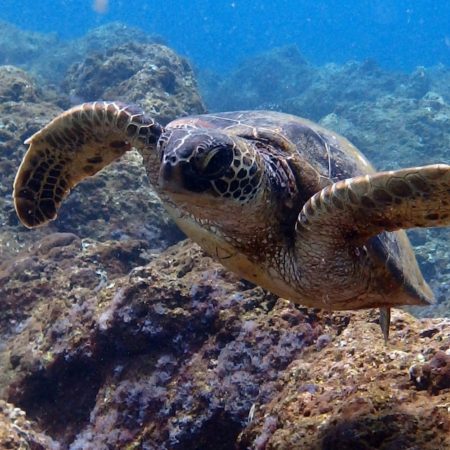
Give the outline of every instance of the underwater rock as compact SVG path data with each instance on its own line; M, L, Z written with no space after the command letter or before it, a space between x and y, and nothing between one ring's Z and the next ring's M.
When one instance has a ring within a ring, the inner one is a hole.
M0 103L14 101L36 102L42 99L42 95L33 79L24 71L14 66L8 65L0 66Z
M354 61L341 65L331 63L317 68L306 61L295 46L289 46L270 51L244 61L236 70L222 80L220 84L213 83L211 73L204 79L202 84L205 88L205 99L209 107L214 110L273 109L291 113L317 121L325 115L335 112L336 107L375 100L381 96L393 93L401 87L417 96L422 96L425 92L422 85L418 88L413 87L413 81L421 78L413 74L410 78L407 74L384 71L372 60L361 62Z
M438 351L428 363L419 365L415 365L410 368L410 374L411 378L418 388L419 389L427 389L432 394L436 394L444 390L448 390L450 387L450 352ZM433 335L439 330L431 329L431 334Z
M16 65L27 68L32 60L38 59L41 56L43 49L51 48L57 45L58 39L55 33L47 34L28 31L25 31L5 21L0 21L0 65Z
M424 67L420 66L415 69L410 75L406 83L400 84L400 85L396 92L398 96L414 98L418 99L422 97L429 91L432 89L432 79L430 75L430 71Z
M412 230L409 235L414 246L418 261L425 277L428 281L436 297L436 304L426 308L412 308L411 311L418 317L450 317L450 250L449 246L450 238L450 230L446 228L443 229L432 229Z
M450 104L445 102L439 94L428 91L421 99L415 99L388 95L382 96L373 102L356 102L352 105L345 106L337 106L334 114L327 115L320 120L321 124L343 134L365 153L377 168L387 169L396 169L402 167L415 166L431 163L448 161L448 149L446 145L450 138Z
M429 90L436 92L443 96L443 97L446 102L450 102L450 68L443 64L439 64L435 66L426 69L427 75L431 81L431 86Z
M283 101L307 90L318 71L304 59L296 46L292 45L275 49L261 55L246 60L217 86L210 73L208 77L210 81L204 80L204 95L209 108L216 111L227 111L251 109L278 109Z
M343 109L363 103L375 101L380 97L394 92L403 83L407 83L408 77L404 74L384 71L372 59L364 62L349 62L343 65L329 64L316 69L316 75L313 81L306 90L298 91L295 95L281 100L280 105L283 111L291 113L317 121L326 115L335 112L339 112Z
M45 95L29 75L20 69L9 66L0 66L0 94L5 100L0 102L0 174L0 263L17 253L25 245L32 242L37 237L47 233L47 230L37 230L31 234L22 226L18 222L14 209L12 199L12 187L15 174L25 151L24 140L40 129L53 117L63 111L58 106L47 102L41 97Z
M30 232L19 228L10 199L12 178L25 148L20 143L60 111L59 103L46 101L48 91L33 84L36 100L27 89L11 89L15 80L28 80L25 73L9 68L11 77L0 78L0 92L7 92L10 99L0 105L0 139L2 179L0 201L0 398L12 403L0 403L0 444L4 427L21 438L44 431L50 437L42 448L97 449L108 448L189 449L208 448L227 450L232 448L409 449L450 448L449 399L449 374L450 322L442 319L418 320L403 312L394 312L391 340L385 347L374 313L330 313L303 309L242 281L211 260L194 244L185 241L159 254L168 245L182 238L147 185L139 155L132 153L75 189L62 208L59 219L48 227ZM447 97L437 89L432 75L399 76L387 76L372 62L327 67L330 75L314 78L320 70L310 66L295 50L287 49L260 65L268 70L260 92L248 92L249 102L265 94L264 107L278 108L287 96L299 114L327 114L322 123L335 122L350 138L371 148L373 159L386 166L388 157L380 151L380 133L388 133L381 144L386 146L397 136L406 139L389 156L395 164L419 159L419 152L406 150L416 136L410 129L415 127L429 146L446 138ZM191 70L184 61L162 45L128 44L89 57L70 71L67 82L73 89L73 102L88 93L134 101L163 122L186 113L204 112ZM416 238L428 275L441 283L440 313L448 313L446 285L448 237L437 240L434 230L422 230ZM24 411L32 422L11 424L11 411ZM241 82L232 94L238 102L246 92ZM327 95L323 89L337 79L336 91ZM287 69L283 74L270 69L272 61ZM300 89L316 104L307 103L297 96ZM391 113L395 125L389 130L381 121L390 119ZM114 38L105 31L92 41ZM287 71L289 59L297 71ZM277 92L275 80L285 83Z
M440 363L435 362L450 348L450 322L436 319L420 321L403 312L394 312L391 341L385 347L375 313L326 313L301 308L239 280L208 257L195 244L185 241L158 255L150 254L144 243L80 241L77 237L65 234L46 237L18 259L4 281L6 287L0 294L14 310L15 324L4 320L0 329L0 366L0 390L3 398L19 407L65 449L86 450L102 448L213 449L250 448L385 448L381 444L395 443L398 448L434 449L449 446L448 400L450 393ZM410 375L410 367L419 362L429 374L437 390L420 389Z
M163 39L155 34L147 33L137 28L128 26L119 22L111 22L102 26L93 29L80 38L66 41L59 41L57 45L42 48L42 53L41 57L34 60L30 66L34 72L38 74L45 80L55 83L60 83L71 65L83 61L89 53L93 52L98 53L105 52L110 49L126 43L136 42L149 44L152 43L164 43Z
M36 267L18 267L15 276L10 273L2 297L15 307L16 324L5 323L1 330L6 344L0 358L5 363L0 382L4 395L15 404L20 405L53 436L64 445L73 440L72 448L100 448L107 445L117 448L134 441L152 443L159 448L192 448L195 436L207 443L232 442L246 421L252 403L258 399L264 403L277 391L279 373L323 332L316 316L299 310L288 302L279 300L238 280L204 255L196 245L186 242L170 249L144 267L137 267L127 276L120 276L106 266L126 243L92 244L84 249L76 238L70 242L70 236L57 236L50 241L67 245L52 247L47 239L36 246L36 251L46 251L34 260ZM123 254L121 261L140 263ZM113 246L108 257L101 256L107 248ZM224 435L217 436L217 429L223 429ZM97 279L97 287L91 284L91 278ZM21 302L16 301L20 291Z
M72 97L91 101L99 99L106 100L118 100L139 105L150 115L159 122L164 124L178 117L189 114L199 114L206 111L199 95L194 75L187 61L175 54L172 50L165 46L156 44L142 44L130 43L109 50L102 54L97 53L91 54L81 63L72 66L65 79L64 88L69 91Z
M362 318L371 316L366 313L352 318L346 329L318 354L311 347L284 372L284 386L277 396L269 403L257 410L254 420L241 434L238 448L279 449L349 449L385 450L394 448L401 449L450 449L450 433L448 369L444 376L442 362L450 352L450 321L435 319L421 322L400 311L395 311L393 318L394 334L387 346L373 334L377 330ZM430 361L420 366L424 372L430 367L429 373L434 373L433 382L439 384L440 389L426 391L410 378L411 366L419 361ZM430 335L419 337L420 329L425 326L435 331Z
M212 103L206 102L216 110L263 109L268 107L311 119L342 134L355 144L380 170L424 164L424 151L431 162L446 161L447 149L445 143L449 141L450 104L447 100L447 90L438 80L440 75L445 76L446 72L444 68L427 69L420 66L411 74L383 70L372 60L361 62L352 61L342 65L332 64L316 67L306 62L294 46L274 50L244 61L238 69L223 80L219 88L214 85L217 96ZM204 84L213 77L209 74ZM207 91L207 101L211 94Z
M126 274L134 267L151 259L151 253L145 241L128 240L117 242L106 242L101 244L88 239L81 240L76 235L69 233L51 233L36 242L26 251L0 265L0 290L1 294L0 333L6 335L14 332L21 322L27 320L38 302L53 300L56 304L58 300L69 298L70 285L77 289L75 298L82 294L97 292L113 279ZM55 299L51 296L59 289L63 294ZM67 287L68 292L63 293Z
M116 21L114 22L109 22L101 26L91 29L82 37L73 41L74 46L82 47L83 53L91 51L102 51L122 45L129 42L149 43L167 45L163 37L153 33Z
M60 445L47 436L34 430L35 425L31 423L26 419L25 412L0 399L0 448L5 450L9 449L14 450L24 449L43 450L60 450Z
M31 72L40 77L41 82L52 83L60 83L70 65L83 60L89 52L103 52L110 48L130 42L151 43L163 44L164 40L161 37L118 22L112 22L93 29L78 39L62 40L54 33L49 34L26 31L4 21L0 21L0 65L14 65Z

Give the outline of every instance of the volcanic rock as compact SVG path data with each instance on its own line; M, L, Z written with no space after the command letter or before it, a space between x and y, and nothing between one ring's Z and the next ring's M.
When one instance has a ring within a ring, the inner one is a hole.
M158 255L149 253L144 242L109 242L81 241L74 235L51 235L36 244L33 249L20 255L2 281L1 298L5 299L2 309L0 364L3 368L0 383L4 398L24 410L32 421L65 449L123 448L187 449L278 448L285 449L346 448L409 448L434 449L449 446L448 402L450 397L447 356L450 351L450 321L436 319L418 320L403 312L394 312L391 340L385 347L375 313L333 314L300 308L237 279L187 240ZM425 382L419 384L414 374L423 374Z

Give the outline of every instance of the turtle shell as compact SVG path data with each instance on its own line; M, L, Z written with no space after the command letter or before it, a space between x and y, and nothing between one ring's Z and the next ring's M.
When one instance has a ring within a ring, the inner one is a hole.
M176 120L170 123L169 127L191 126L195 128L214 128L231 135L237 135L253 139L267 140L278 139L292 143L291 151L296 152L299 159L307 161L317 172L322 178L327 179L330 184L339 180L369 173L375 173L374 169L365 156L351 143L345 138L311 121L292 115L270 111L239 111L188 117ZM317 191L308 192L310 198ZM289 150L285 147L288 156Z

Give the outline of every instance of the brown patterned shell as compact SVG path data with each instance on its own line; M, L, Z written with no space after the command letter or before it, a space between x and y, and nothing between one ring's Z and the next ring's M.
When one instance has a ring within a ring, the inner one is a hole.
M272 111L239 111L188 117L176 120L168 124L170 128L185 125L201 128L213 128L221 130L228 134L255 137L263 136L268 140L278 137L281 141L287 141L293 144L297 158L308 162L322 178L328 180L328 185L339 180L369 173L374 173L374 168L362 153L346 139L338 134L330 131L311 121L291 115ZM287 147L287 156L291 156ZM315 192L310 192L308 196L312 196Z

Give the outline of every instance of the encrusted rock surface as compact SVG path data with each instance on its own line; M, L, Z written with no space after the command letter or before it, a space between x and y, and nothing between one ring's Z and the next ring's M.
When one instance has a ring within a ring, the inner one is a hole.
M164 43L163 39L159 36L145 32L137 28L131 27L119 22L111 22L93 29L80 38L67 41L60 41L55 45L45 47L41 47L42 53L39 58L35 58L27 67L41 76L43 80L58 83L62 80L71 65L84 60L88 54L95 53L101 53L123 44L132 42L147 43Z
M3 450L60 450L60 445L47 436L34 430L35 424L30 423L26 418L25 412L0 399L0 448Z
M23 66L27 66L32 61L40 57L44 49L51 47L57 44L58 40L56 34L47 34L24 31L9 23L4 21L0 21L0 64L11 64Z
M450 393L450 321L436 319L420 321L403 312L395 312L391 340L385 347L374 313L331 314L302 309L241 282L205 255L195 244L185 241L156 256L141 242L82 242L74 235L54 234L37 243L31 251L18 256L12 266L2 269L1 289L2 307L0 364L2 368L0 386L3 397L24 410L33 421L63 448L82 450L109 448L190 449L274 448L281 449L365 448L434 449L450 445L449 411Z
M39 77L45 83L59 83L71 65L82 60L91 52L103 52L111 48L131 42L150 43L165 43L161 37L118 22L112 22L93 29L80 38L69 40L61 40L55 33L47 34L22 30L4 21L0 21L0 65L14 65L31 72Z
M16 254L23 246L47 232L40 230L34 232L33 237L24 227L19 225L12 204L12 187L15 174L25 151L24 140L40 129L53 117L63 111L58 106L45 100L45 94L27 73L13 66L0 66L0 113L0 249L0 263L6 260L12 255Z
M295 97L309 88L318 74L317 69L307 62L301 54L296 46L292 45L273 50L268 54L260 55L243 62L239 67L220 83L215 84L213 80L218 78L212 76L205 87L209 107L214 110L224 111L254 109L280 109L283 102L290 98ZM209 83L211 90L207 89Z
M430 69L419 67L411 74L397 73L381 69L375 61L351 62L342 65L332 64L316 67L304 60L299 51L294 46L274 50L249 59L209 91L205 84L206 97L213 110L261 109L267 107L315 120L347 137L356 145L381 169L388 169L423 163L424 152L436 161L445 161L447 145L450 140L449 122L450 118L449 90L446 81L450 77L448 69L441 67Z
M11 65L0 66L0 102L2 103L12 101L16 101L35 102L42 98L42 94L33 79L23 70Z
M176 54L166 46L157 44L143 44L129 43L109 50L103 54L93 53L82 62L71 67L65 79L64 88L69 91L71 96L86 100L121 100L139 105L149 114L160 122L164 124L175 118L189 114L199 114L206 111L199 95L194 75L187 61Z
M386 347L377 335L378 330L363 319L364 315L352 319L344 331L319 352L312 348L308 350L284 372L284 387L269 404L263 406L252 423L240 437L240 448L279 449L420 449L450 449L450 320L433 319L421 322L402 312L395 312L393 319L394 333Z
M442 96L430 90L420 99L400 97L391 94L382 96L372 102L356 102L352 105L338 106L335 112L325 116L319 121L324 125L344 135L362 149L377 167L385 169L390 169L424 164L424 154L431 162L443 162L448 160L448 142L450 142L450 104L445 102Z

